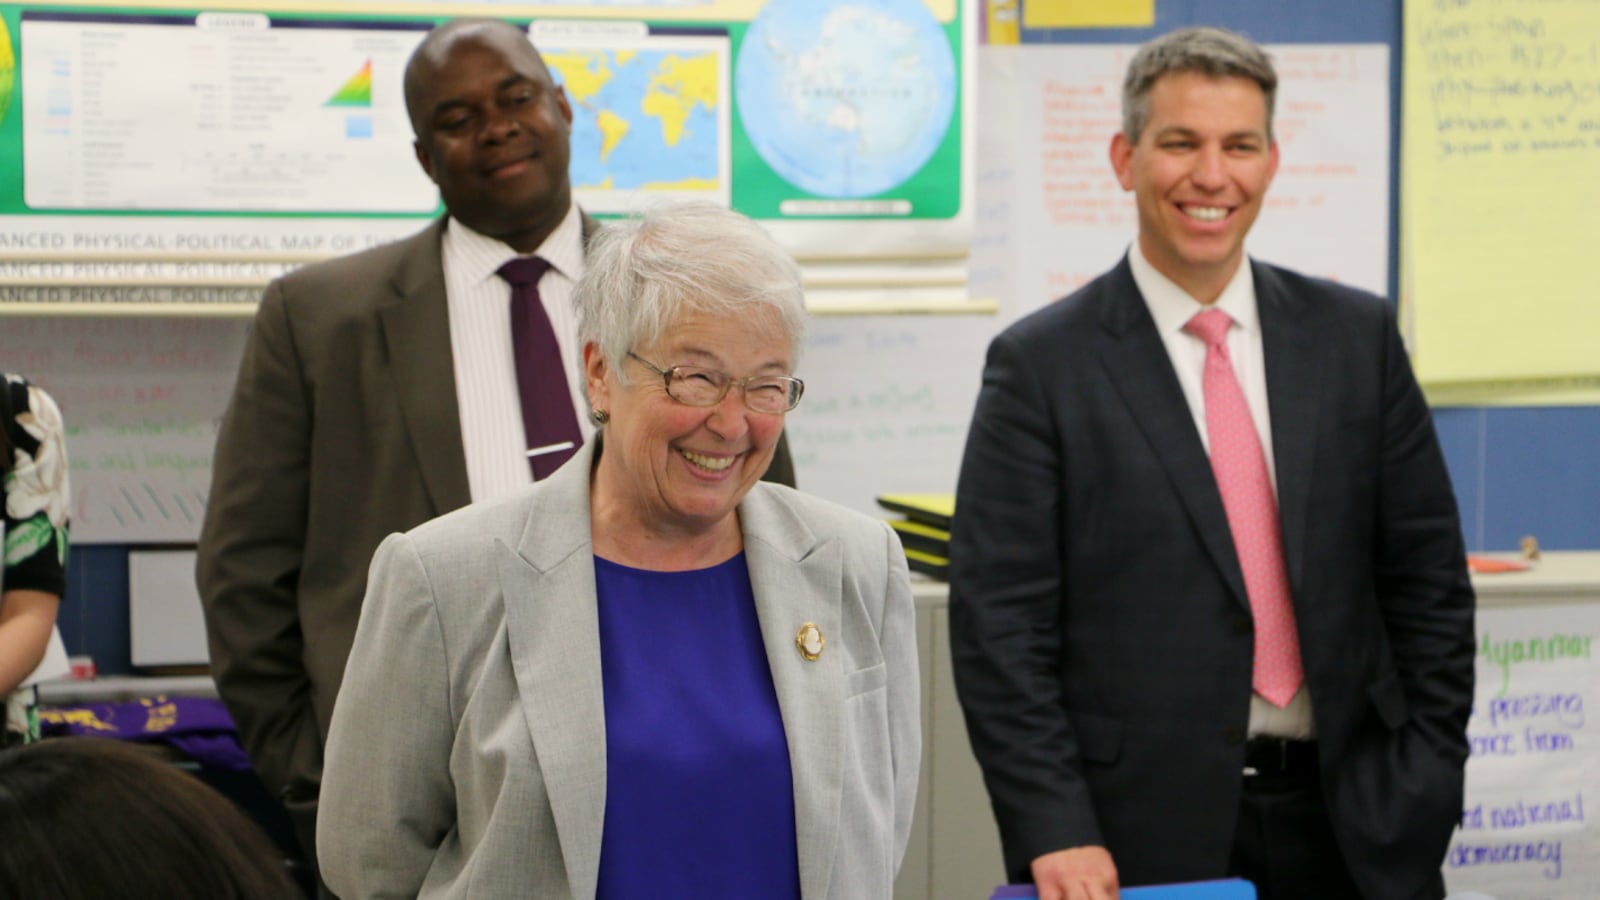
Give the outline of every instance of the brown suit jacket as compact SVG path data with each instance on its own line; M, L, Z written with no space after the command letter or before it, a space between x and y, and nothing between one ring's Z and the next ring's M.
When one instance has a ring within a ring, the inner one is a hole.
M260 305L217 442L210 495L199 544L197 580L206 618L213 676L257 771L267 788L283 799L310 857L325 738L358 619L370 560L382 539L469 503L470 495L459 421L440 246L443 219L411 238L298 270L270 284ZM766 478L793 485L793 465L784 441ZM585 215L585 240L599 226Z

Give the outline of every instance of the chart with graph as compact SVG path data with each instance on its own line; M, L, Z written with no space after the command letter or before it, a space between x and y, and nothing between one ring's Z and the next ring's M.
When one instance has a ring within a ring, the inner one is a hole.
M21 15L23 138L26 205L35 210L198 210L319 213L433 213L438 203L435 189L411 158L411 129L398 88L405 60L425 32L418 24L273 19L257 13L203 13L194 17L28 10Z

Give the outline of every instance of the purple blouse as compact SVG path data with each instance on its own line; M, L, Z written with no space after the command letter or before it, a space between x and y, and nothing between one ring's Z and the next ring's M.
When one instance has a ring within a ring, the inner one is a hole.
M606 728L607 785L597 898L702 899L716 897L800 898L793 789L786 737L763 644L744 554L708 569L657 573L595 559Z

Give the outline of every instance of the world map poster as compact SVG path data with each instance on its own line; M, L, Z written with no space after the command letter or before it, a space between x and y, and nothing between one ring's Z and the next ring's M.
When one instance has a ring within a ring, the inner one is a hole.
M290 266L387 242L414 232L443 213L435 187L416 163L402 89L404 63L429 30L455 12L457 6L307 2L310 8L276 10L227 2L200 10L169 0L81 5L46 1L0 5L0 156L21 163L0 167L0 303L109 303L252 304L263 282ZM661 199L697 199L731 207L762 221L801 259L965 257L971 231L970 14L954 0L721 0L713 4L535 4L514 9L573 108L571 179L578 204L599 217L624 214Z

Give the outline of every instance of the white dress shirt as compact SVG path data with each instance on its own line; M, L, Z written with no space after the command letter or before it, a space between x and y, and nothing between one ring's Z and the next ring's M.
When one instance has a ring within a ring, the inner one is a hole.
M1160 272L1145 258L1136 240L1127 253L1132 273L1165 346L1202 443L1209 454L1209 438L1206 425L1203 386L1206 343L1182 329L1193 316L1209 307L1223 310L1233 320L1225 340L1234 371L1243 393L1261 444L1273 488L1276 493L1276 477L1261 330L1251 268L1246 258L1211 306L1200 303ZM1307 739L1314 734L1309 693L1302 685L1286 707L1281 709L1253 693L1248 731L1252 736L1262 734Z
M510 335L510 284L496 274L501 265L520 254L506 244L478 233L452 218L446 225L441 248L456 389L471 499L475 502L501 497L532 482ZM539 282L540 296L558 342L581 433L587 441L594 429L587 419L580 349L577 344L573 288L584 269L581 216L575 205L535 253L552 263Z

